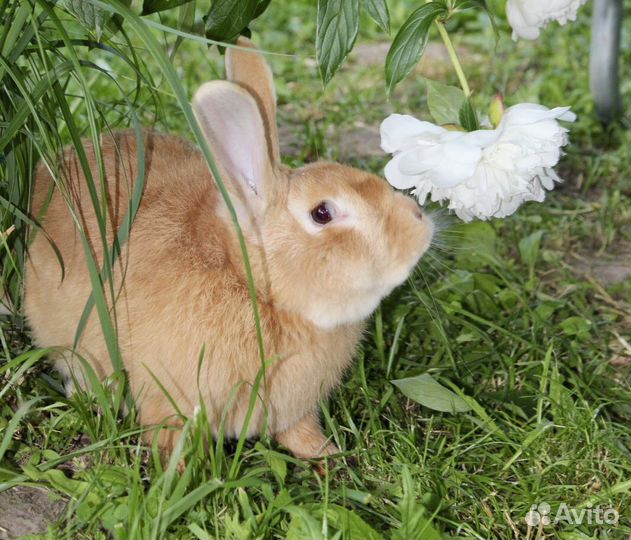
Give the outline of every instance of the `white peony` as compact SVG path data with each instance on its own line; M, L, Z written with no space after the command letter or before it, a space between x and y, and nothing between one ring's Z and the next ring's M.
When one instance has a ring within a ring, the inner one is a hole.
M551 110L541 105L526 103L508 107L497 128L470 132L452 131L408 115L392 114L383 121L380 128L382 149L394 155L385 168L385 177L396 189L412 189L422 205L428 196L436 203L448 199L450 208L464 221L470 221L474 218L484 219L509 216L524 202L533 200L541 202L559 178L552 168L561 157L561 147L568 143L567 129L559 125L557 120L574 121L576 117L567 107L559 107Z
M519 37L530 40L536 39L539 35L539 29L555 19L562 25L576 19L576 14L579 7L584 4L587 0L508 0L506 6L506 12L509 23L513 29L512 37L515 41Z

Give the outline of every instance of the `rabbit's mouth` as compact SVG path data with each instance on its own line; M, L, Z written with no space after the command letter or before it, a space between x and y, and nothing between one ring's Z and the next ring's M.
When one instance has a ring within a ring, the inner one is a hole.
M430 247L434 232L434 224L432 218L423 211L414 200L397 192L395 196L395 202L389 217L386 221L386 234L389 239L389 261L385 263L383 273L383 282L390 285L391 290L405 281L426 251Z
M369 317L375 310L383 299L408 278L429 246L431 239L431 224L430 231L427 235L427 239L419 243L418 249L409 253L408 259L402 263L389 268L387 273L381 278L362 288L353 287L342 294L331 297L326 295L318 296L305 307L303 315L315 325L324 330L329 330L341 325L358 323Z
M412 239L411 245L407 245L408 249L404 251L400 257L402 261L399 266L398 271L394 270L391 281L392 289L404 282L414 269L422 257L430 247L434 233L434 224L431 218L427 215L417 210L420 214L419 220L422 220L422 229L419 235Z

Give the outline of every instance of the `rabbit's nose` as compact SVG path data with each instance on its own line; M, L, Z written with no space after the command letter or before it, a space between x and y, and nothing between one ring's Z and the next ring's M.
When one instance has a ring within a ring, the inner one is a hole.
M422 220L423 218L423 212L420 206L412 199L408 197L404 196L402 202L406 209L413 213L413 214L417 219Z

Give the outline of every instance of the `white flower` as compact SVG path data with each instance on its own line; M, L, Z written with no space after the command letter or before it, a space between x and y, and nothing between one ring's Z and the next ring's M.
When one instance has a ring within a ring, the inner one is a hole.
M557 120L574 121L576 117L567 107L549 109L541 105L526 103L508 107L496 129L484 129L471 132L451 131L431 123L418 120L408 115L392 114L383 121L380 128L382 149L394 155L385 168L386 179L397 189L412 189L422 205L429 195L434 202L448 200L450 208L464 221L470 221L474 218L484 219L509 216L524 202L532 200L543 202L546 190L550 190L559 178L552 168L561 157L561 147L568 143L567 129L559 125Z
M519 37L530 40L536 39L539 35L539 29L555 19L562 25L576 19L576 14L579 7L584 4L587 0L508 0L506 6L506 12L509 23L513 29L512 37L515 41Z

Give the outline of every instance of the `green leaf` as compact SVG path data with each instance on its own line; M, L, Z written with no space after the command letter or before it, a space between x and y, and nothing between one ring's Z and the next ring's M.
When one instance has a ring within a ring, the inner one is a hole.
M380 540L383 536L373 528L357 514L351 510L335 504L328 504L326 511L327 519L329 524L338 530L343 531L342 538L353 538L365 540Z
M417 491L408 468L404 466L401 479L403 494L397 506L399 514L401 525L392 535L392 540L439 540L445 537L433 526L431 516L429 512L416 498Z
M287 474L287 461L284 456L272 451L266 451L265 454L265 458L270 468L276 476L280 484L283 485Z
M269 5L271 1L272 0L259 0L259 1L256 8L253 19L257 18L265 12Z
M317 13L316 46L316 57L321 78L324 84L328 83L353 47L357 35L359 23L359 0L318 0Z
M506 19L506 2L503 0L487 0L486 5L487 9L492 21L496 17L500 19Z
M97 41L101 40L102 33L105 26L111 17L112 13L95 6L85 0L65 0L63 6L71 14L85 27L95 34Z
M479 129L479 125L476 113L471 102L470 98L464 101L460 109L459 114L460 125L468 131L474 131Z
M143 16L162 11L168 10L188 3L193 0L145 0L142 5L142 10L141 15Z
M459 88L443 84L435 81L427 80L427 99L429 111L436 123L440 125L451 124L459 124L459 113L466 98L463 91Z
M29 3L25 2L18 6L9 24L3 24L2 31L2 47L0 50L0 54L4 57L8 57L10 53L14 52L16 48L16 43L20 35L27 25L27 20L31 15L32 6ZM0 72L0 76L5 73Z
M189 523L188 528L198 540L213 540L213 537L201 527L195 523Z
M435 1L424 4L415 10L404 23L396 35L387 55L385 69L386 82L388 93L404 78L405 78L420 59L426 46L430 27L438 16L446 13L447 9L444 4Z
M259 7L259 0L214 0L208 12L205 17L205 33L207 38L220 41L227 41L235 39L249 24L254 19Z
M197 1L193 0L180 6L178 12L178 21L177 28L185 30L189 30L193 28L195 20L196 2ZM181 44L184 42L184 36L178 35L171 50L170 56L170 60L173 61Z
M362 0L363 4L362 4L372 19L384 32L389 33L390 31L390 18L386 0Z
M454 8L459 10L463 10L475 8L481 9L485 11L488 11L485 0L456 0Z
M520 240L518 246L521 258L527 265L529 269L529 272L532 272L536 263L538 257L541 240L544 231L539 230Z
M379 540L384 537L353 511L339 505L330 503L325 506L320 503L310 503L299 506L290 506L288 510L292 517L286 536L290 540L302 540L322 538L323 531L322 524L326 519L329 529L337 530L339 534L333 535L329 534L327 538L354 538L366 540Z
M454 227L454 233L458 235L454 247L459 268L464 268L472 270L478 270L481 263L487 262L495 258L496 254L496 234L494 229L489 223L483 222L475 222L466 224L459 224Z
M36 467L30 464L23 465L23 471L27 477L33 481L40 483L46 482L52 486L56 490L69 496L75 501L84 498L84 502L94 506L101 502L101 496L98 490L94 490L92 485L88 482L68 478L63 471L56 469L52 469L45 471L41 471Z
M10 420L4 431L2 440L0 442L0 463L13 440L13 436L18 428L22 419L30 410L32 406L44 397L36 397L21 404Z
M242 488L258 487L262 483L259 478L245 477L239 480L226 482L216 479L209 479L199 486L183 496L175 491L166 499L165 487L155 484L149 493L155 492L159 496L158 503L162 509L159 523L160 529L157 536L165 539L167 528L176 520L186 513L191 511L197 504L211 493L220 489L227 491ZM183 443L176 456L171 458L165 475L173 475L172 479L176 478L175 470L182 454ZM163 484L169 485L169 478L163 478ZM184 432L180 439L184 442L185 436Z
M573 316L564 320L559 324L565 334L571 336L581 337L585 337L589 335L592 326L592 322L582 317L577 316Z
M471 409L467 402L450 390L435 381L429 374L425 373L418 376L390 381L396 386L409 398L433 410L455 413L456 412L464 412Z
M286 509L292 516L285 538L288 540L318 540L323 539L321 523L313 516L310 513L306 508L298 506L291 506Z

